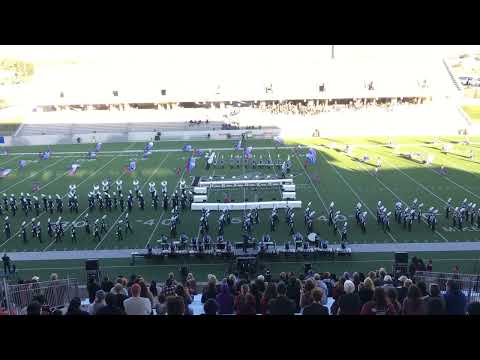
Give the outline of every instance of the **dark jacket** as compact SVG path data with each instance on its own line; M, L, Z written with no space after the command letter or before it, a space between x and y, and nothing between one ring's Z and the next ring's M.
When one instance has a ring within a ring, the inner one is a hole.
M447 291L444 295L444 299L446 304L446 311L448 315L465 315L466 310L467 302L466 296L460 291L454 293L454 292Z
M360 289L358 293L360 301L360 306L362 306L366 303L372 300L373 299L374 291L368 288L364 287Z
M312 304L305 307L303 311L303 315L329 315L329 313L328 308L318 303L312 303Z
M222 288L220 293L216 296L216 300L218 305L218 314L233 314L234 310L234 297L230 292L228 285L224 285Z
M116 306L114 306L106 305L97 311L96 315L126 315L124 311L120 308Z
M398 301L402 304L407 295L408 291L408 289L409 288L401 286L403 287L397 287Z
M100 288L97 283L93 282L94 283L90 283L87 285L87 289L89 296L89 302L92 303L93 303L95 299L96 293Z
M269 306L270 312L270 314L275 315L284 315L295 314L296 310L296 308L295 304L292 300L282 294L275 299L270 300Z
M347 294L342 296L339 300L339 314L342 315L356 315L360 314L361 308L361 301L359 296L356 292L351 294Z
M120 293L121 294L115 294L116 298L115 302L117 307L118 307L123 310L124 310L124 304L123 306L124 300L125 300L129 297L124 294Z
M107 293L112 289L114 285L112 281L108 280L109 281L103 281L101 285L101 289Z
M72 309L67 311L66 315L70 316L71 315L79 315L87 316L91 315L87 312L79 309Z
M211 299L216 299L217 294L217 290L216 286L215 288L205 287L207 288L204 288L201 299L201 303L205 303L208 299L213 298Z

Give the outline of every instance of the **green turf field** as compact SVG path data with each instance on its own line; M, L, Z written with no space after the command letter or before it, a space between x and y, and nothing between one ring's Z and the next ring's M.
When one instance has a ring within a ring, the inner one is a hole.
M480 106L476 105L467 105L462 107L464 111L468 114L471 120L476 123L480 122Z
M455 206L465 198L480 204L480 166L478 160L480 144L464 145L459 143L463 138L439 139L456 142L450 155L443 155L440 144L432 145L429 138L398 138L393 141L400 145L396 152L386 146L387 138L340 139L308 139L287 141L286 147L300 143L307 146L297 154L290 148L276 149L272 141L249 141L256 157L285 159L290 156L293 163L292 174L297 190L297 198L305 204L310 201L318 217L314 225L315 231L332 243L339 243L339 237L325 223L328 205L332 200L349 223L348 243L437 242L480 241L480 228L466 224L462 230L452 228L450 222L443 217L445 202L450 196ZM186 142L163 141L155 144L154 150L173 150L155 152L146 160L142 160L142 152L132 152L144 148L145 143L105 144L95 160L86 160L86 151L94 149L92 144L60 145L52 146L53 156L48 160L38 160L38 151L46 150L46 146L11 147L8 154L0 157L0 167L13 169L12 173L0 180L0 193L15 193L18 199L20 192L31 192L34 182L41 186L39 193L65 195L69 184L76 184L80 202L80 214L70 214L65 200L62 217L67 224L66 235L62 242L54 243L46 234L46 221L49 216L56 220L60 214L41 214L36 221L42 221L43 244L41 244L28 233L28 243L23 243L19 232L21 221L32 219L32 214L25 219L20 207L15 218L9 214L14 236L7 240L2 233L0 244L0 251L26 251L143 248L148 244L155 246L162 234L168 235L170 212L164 213L160 205L156 212L151 206L148 182L155 181L159 192L162 179L168 181L168 192L172 192L183 177L189 185L194 176L253 177L257 175L276 175L274 170L260 170L242 166L231 169L227 162L224 169L215 168L205 169L205 160L200 158L191 174L186 174L184 165L189 154L179 151ZM124 180L124 193L132 188L132 180L138 179L145 195L146 208L143 212L136 206L129 217L135 233L118 242L115 235L116 221L121 218L120 208L111 212L95 210L90 216L91 221L106 214L110 229L98 243L85 235L82 219L87 212L87 193L105 178ZM425 204L425 210L434 205L441 212L435 234L423 223L415 224L411 233L392 221L392 233L387 235L375 223L376 204L380 199L391 212L395 201L400 200L410 205L415 197ZM222 200L226 194L237 202L276 199L280 199L280 191L242 190L228 191L218 190L209 194L209 201ZM194 147L207 151L211 149L226 159L235 154L233 141L188 142ZM197 235L200 212L187 210L181 213L178 234ZM243 211L232 212L233 223L225 227L225 239L240 241ZM354 205L361 201L368 212L367 234L363 235L353 219ZM435 156L431 167L400 157L398 153L416 152L424 155L431 154ZM344 153L324 146L334 142L342 149L347 143L353 146L352 157L360 157L367 153L371 160L367 163L355 161ZM270 236L280 245L290 238L281 209L279 228ZM256 238L269 231L268 219L271 210L261 210L260 224L253 227ZM318 150L317 163L304 169L305 153L310 145ZM296 230L305 233L303 209L296 209ZM132 174L125 174L123 168L132 159L137 159L137 170ZM218 213L212 212L209 221L212 235L216 236ZM74 161L80 163L80 169L75 176L68 176L68 168ZM76 225L78 242L73 244L70 239L70 224ZM382 157L382 166L376 177L373 170L377 156ZM19 170L18 160L29 160L26 169ZM475 160L466 159L465 155L470 148L474 150ZM438 174L438 168L442 165L448 170L446 175ZM182 175L178 177L175 170L182 167ZM471 138L472 143L480 139Z

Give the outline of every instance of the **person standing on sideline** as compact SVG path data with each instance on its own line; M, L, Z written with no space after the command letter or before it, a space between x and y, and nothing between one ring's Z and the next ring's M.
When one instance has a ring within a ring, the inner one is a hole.
M10 264L10 260L9 256L5 253L2 258L4 270L4 274L6 275L9 274L11 269Z

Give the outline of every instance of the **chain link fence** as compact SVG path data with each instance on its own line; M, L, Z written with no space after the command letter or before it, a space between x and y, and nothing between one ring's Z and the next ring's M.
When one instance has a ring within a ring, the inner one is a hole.
M447 281L452 280L457 282L461 291L465 294L468 302L480 301L480 274L476 275L452 273L435 272L417 271L414 276L416 282L423 281L427 286L427 290L431 284L437 284L442 292L447 291Z

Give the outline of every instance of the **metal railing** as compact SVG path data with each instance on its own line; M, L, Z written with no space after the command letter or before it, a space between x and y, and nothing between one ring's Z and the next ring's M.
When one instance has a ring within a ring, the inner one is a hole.
M460 289L466 296L468 302L480 301L480 274L475 275L469 274L448 273L436 272L431 272L417 271L414 276L415 282L422 281L426 283L428 290L431 284L437 284L442 292L447 291L447 282L450 280L456 281Z
M21 315L27 314L26 313L27 306L38 296L43 296L44 302L43 306L47 306L51 309L59 308L68 305L70 301L73 297L79 296L79 290L78 281L75 279L63 279L61 280L39 282L35 282L23 284L8 284L4 279L3 287L5 291L5 300L7 309L10 314Z

